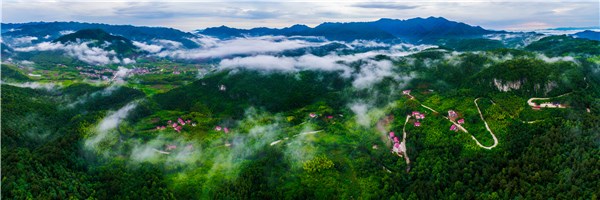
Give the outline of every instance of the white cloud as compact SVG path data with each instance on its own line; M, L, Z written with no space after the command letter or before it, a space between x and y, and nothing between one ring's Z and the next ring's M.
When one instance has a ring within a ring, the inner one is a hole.
M193 41L199 45L203 48L208 48L217 46L220 41L219 39L213 37L197 34L198 37L188 38L189 39L192 41Z
M420 45L416 46L407 44L400 44L389 47L389 49L371 51L349 55L338 55L333 53L323 56L317 56L310 54L295 57L291 57L267 55L259 55L226 59L221 60L220 65L221 69L232 69L239 68L277 72L295 72L305 70L336 71L341 72L343 77L349 78L353 78L353 86L360 89L367 88L387 77L391 77L398 81L405 78L393 72L393 64L388 60L376 61L369 59L379 55L385 55L393 57L405 56L435 46L425 45ZM346 64L354 62L364 60L359 69L355 71Z
M233 55L252 54L275 52L278 52L286 50L312 46L319 46L324 43L317 43L300 40L291 40L282 36L263 36L261 37L238 38L216 42L216 40L210 39L199 39L196 41L205 44L209 44L196 49L192 49L188 50L182 49L170 51L166 50L156 54L161 57L169 57L181 59L200 59L224 57Z
M26 65L31 65L36 64L32 61L24 60L20 62L21 64Z
M132 64L136 63L136 61L132 59L128 58L123 58L122 61L122 63L126 65L128 64Z
M75 33L75 31L73 30L62 30L64 31L59 31L60 36L61 35L65 35L73 33Z
M320 57L310 54L297 57L281 57L266 55L260 55L248 57L238 57L231 59L225 59L220 62L221 69L242 68L260 70L273 71L292 72L304 70L338 71L342 71L346 78L352 70L350 68L342 64L337 64L339 57L331 56Z
M132 110L137 106L137 102L133 102L128 104L116 111L111 113L101 120L95 129L95 134L88 138L85 142L85 146L89 148L96 148L98 144L106 139L114 139L116 134L112 130L116 128L120 124L122 120L126 118L131 110Z
M224 69L239 68L247 68L259 70L265 70L272 71L270 70L285 71L295 71L295 66L294 68L295 63L293 58L285 57L279 57L264 55L257 55L259 56L245 57L238 57L231 59L225 59L220 62L220 66Z
M156 53L160 52L163 48L162 46L157 45L147 44L143 42L141 42L133 41L133 45L134 45L144 51L146 51L150 53Z
M33 36L25 36L23 37L13 38L12 40L12 44L15 45L22 45L31 44L33 40L38 40L38 38Z
M378 42L370 40L355 40L350 43L347 43L353 47L362 47L371 48L384 47L388 47L391 45L384 43Z
M113 51L107 51L101 48L88 46L89 42L85 42L77 44L75 43L67 43L67 44L47 42L43 42L32 46L25 47L19 48L15 48L15 51L27 52L34 51L52 51L59 50L63 51L68 55L76 58L84 62L92 64L100 65L104 65L112 63L122 63L126 64L133 63L133 60L129 59L123 62L118 58L116 57L116 53Z
M560 61L564 61L577 63L577 62L574 57L568 56L550 57L548 57L542 54L538 54L537 53L536 58L543 60L543 61L551 63Z
M114 83L124 83L123 77L124 78L125 78L131 75L130 72L133 70L120 66L119 65L118 70L114 75L112 79Z
M349 105L350 109L354 112L356 116L356 120L357 124L361 125L366 127L370 125L370 119L367 113L369 108L368 104L362 103L354 103Z
M375 61L369 60L366 64L362 66L358 74L356 74L353 82L352 83L354 87L359 89L363 89L367 88L371 86L375 83L380 82L383 78L388 77L397 77L397 74L393 73L392 69L393 65L390 61L386 60L380 61Z
M170 40L162 39L157 39L152 41L163 47L169 49L179 49L183 47L183 44L179 42Z
M0 81L0 84L5 84L17 87L24 88L39 89L52 90L56 88L61 86L60 84L50 83L31 82L17 83L15 83Z

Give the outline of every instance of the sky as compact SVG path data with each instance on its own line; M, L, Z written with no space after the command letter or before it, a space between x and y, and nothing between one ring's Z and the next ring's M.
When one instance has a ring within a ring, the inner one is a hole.
M339 22L372 21L382 18L404 19L435 16L495 30L534 30L561 27L598 27L600 22L600 0L530 0L526 1L508 0L499 1L465 0L443 1L438 0L385 2L379 1L239 1L199 1L179 0L175 2L162 0L146 1L106 0L102 1L94 0L71 1L53 0L40 1L32 0L2 0L2 23L16 23L38 21L72 21L117 24L128 24L144 26L162 26L188 31L223 25L239 28L268 27L280 28L298 24L305 24L312 27L324 22Z

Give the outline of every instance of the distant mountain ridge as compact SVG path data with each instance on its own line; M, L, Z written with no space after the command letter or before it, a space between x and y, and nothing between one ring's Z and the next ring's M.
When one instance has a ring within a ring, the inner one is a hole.
M585 30L585 31L580 32L570 35L578 38L583 38L593 40L600 41L600 32L593 31L589 30Z
M1 28L3 37L11 37L16 38L30 36L38 38L32 42L36 43L50 41L54 40L70 32L73 32L84 29L101 29L113 35L123 36L124 37L134 41L147 42L158 39L170 40L182 43L185 48L195 48L200 45L190 39L195 37L195 35L191 33L181 31L176 29L163 27L154 27L123 25L115 25L96 23L70 22L32 22L30 23L3 23Z
M440 39L455 38L477 38L487 34L504 32L484 29L478 26L473 26L463 23L448 20L442 17L431 17L427 18L415 18L404 20L383 18L379 20L370 22L359 22L337 23L327 22L319 25L313 28L303 25L296 25L281 29L264 27L248 29L240 29L224 26L208 28L197 32L198 33L223 38L246 36L279 35L290 36L294 35L305 36L322 36L330 40L336 40L349 41L358 39L369 40L392 40L397 39L415 43L433 43Z
M112 35L101 29L83 29L74 33L68 34L60 37L53 41L53 42L66 44L70 42L75 43L82 41L87 41L92 42L87 46L93 47L97 47L102 48L109 51L114 50L118 55L123 56L130 56L135 53L139 51L139 48L133 45L132 41L124 37Z

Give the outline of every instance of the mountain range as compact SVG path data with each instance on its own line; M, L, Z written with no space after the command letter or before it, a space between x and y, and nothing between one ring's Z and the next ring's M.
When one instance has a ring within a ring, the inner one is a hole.
M56 39L64 35L84 29L101 29L111 34L122 36L135 41L146 42L158 39L162 39L176 41L182 43L184 47L191 48L199 47L197 43L190 40L196 36L191 33L181 31L176 29L163 27L152 27L125 25L115 25L95 23L69 22L33 22L31 23L14 24L10 23L2 23L1 31L4 38L35 37L37 39L32 41L32 43L37 43L51 41Z
M115 58L134 60L146 55L155 55L177 59L186 59L202 57L219 59L224 56L211 56L223 53L209 49L215 47L213 42L239 38L261 36L294 36L307 42L329 40L331 44L312 46L300 46L296 48L287 47L279 55L303 55L307 53L323 56L333 52L342 53L356 53L381 47L354 47L346 45L355 42L367 41L390 45L402 43L417 44L433 44L445 49L460 51L478 51L505 48L523 48L546 36L533 32L526 33L489 30L481 27L453 21L440 17L430 17L426 18L415 18L403 20L384 18L372 22L323 23L313 28L299 24L284 28L269 28L263 27L248 29L241 29L224 26L214 27L192 32L185 32L171 28L72 22L35 22L15 24L9 23L1 25L2 39L1 43L3 60L12 56L20 60L30 60L45 64L47 59L35 59L39 58L52 58L46 55L61 56L60 52L66 52L67 57L75 57L85 62L94 64L117 63ZM599 32L585 31L564 38L550 37L536 43L551 41L555 39L570 41L566 47L578 47L576 52L588 53L595 52L597 48L589 47L592 43L580 40L598 40ZM73 46L69 47L59 46L69 44L80 45L84 43L89 48L101 48L104 52L86 51ZM535 43L531 50L544 51L556 45L544 45L537 47ZM237 55L253 55L254 47L248 47L245 53L233 53ZM551 53L558 55L564 53L560 48L552 48ZM198 48L205 51L199 54ZM103 60L97 60L98 56ZM46 52L41 54L35 52ZM575 36L576 40L571 41Z
M404 20L383 18L379 20L371 22L363 22L333 23L329 22L323 23L313 28L303 25L296 25L280 29L260 27L261 28L243 29L232 28L225 26L215 27L197 31L197 33L223 38L245 36L281 35L290 36L294 35L307 36L322 36L330 40L350 41L359 39L366 40L393 40L397 39L413 43L436 43L439 39L458 38L475 38L480 37L486 34L497 33L503 33L504 31L487 30L477 26L472 26L464 23L451 21L441 17L429 17L427 18L415 18Z
M53 41L65 44L68 43L78 43L82 41L89 41L88 47L97 47L109 51L113 50L119 55L129 56L139 50L139 48L133 45L132 41L124 37L112 35L108 33L101 29L83 29L74 33L68 34L60 37Z

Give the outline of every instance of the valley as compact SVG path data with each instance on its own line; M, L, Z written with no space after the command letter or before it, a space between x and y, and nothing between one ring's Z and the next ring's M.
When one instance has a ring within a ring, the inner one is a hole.
M9 199L382 199L597 199L600 131L600 41L569 35L549 35L533 32L496 31L436 17L399 20L386 18L369 22L325 23L312 27L296 25L285 28L263 28L241 29L222 26L187 32L169 28L66 22L7 24L2 26L2 197Z

